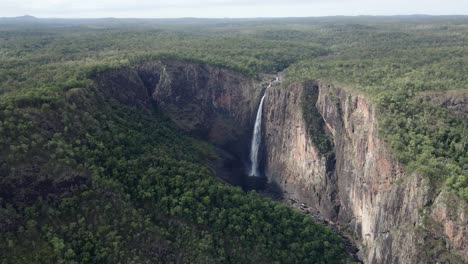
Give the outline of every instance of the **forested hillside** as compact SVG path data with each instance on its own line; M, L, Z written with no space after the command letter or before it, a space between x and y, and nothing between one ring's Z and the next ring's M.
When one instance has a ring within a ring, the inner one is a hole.
M420 172L431 179L435 189L447 189L462 199L468 199L468 120L466 107L453 112L450 103L438 103L441 94L453 94L455 98L466 98L468 89L468 17L428 17L372 18L283 19L252 21L194 21L134 20L46 20L32 23L0 21L0 257L4 263L100 263L104 262L147 263L161 262L208 263L230 262L235 263L348 263L340 237L327 228L312 222L310 218L282 204L219 182L205 164L216 157L211 145L182 133L156 108L142 109L121 104L112 98L106 98L95 82L96 76L103 72L161 58L201 62L231 69L251 78L258 78L258 74L284 72L286 82L314 80L338 84L369 96L378 107L380 134L398 159L410 171Z

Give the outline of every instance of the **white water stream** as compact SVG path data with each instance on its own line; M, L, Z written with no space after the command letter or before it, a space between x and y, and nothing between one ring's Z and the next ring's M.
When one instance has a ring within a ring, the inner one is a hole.
M259 150L262 138L262 121L263 105L265 97L265 93L261 99L260 104L258 108L255 122L253 134L252 138L250 155L251 167L249 175L252 176L260 176L259 169L259 160L258 158ZM270 88L273 83L274 82L278 82L278 77L276 77L276 79L269 84L267 88L267 89Z

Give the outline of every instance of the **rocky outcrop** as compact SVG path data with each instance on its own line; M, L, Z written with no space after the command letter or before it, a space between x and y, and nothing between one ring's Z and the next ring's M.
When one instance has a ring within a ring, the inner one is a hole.
M432 233L440 236L434 238L440 237L449 241L447 248L456 251L466 262L468 259L468 239L467 216L467 207L466 203L453 195L445 192L441 192L436 199L430 211L429 223L434 222L437 224L430 226L433 228Z
M294 84L286 88L275 87L268 90L265 103L265 172L268 177L286 191L287 196L316 209L323 215L356 237L362 246L361 255L365 263L429 263L436 260L442 263L456 262L458 258L449 253L451 251L466 258L466 205L462 200L449 212L444 192L438 195L426 178L416 174L408 175L403 168L392 156L390 151L378 137L378 129L375 110L369 100L361 95L320 83L306 84ZM335 147L335 156L322 156L312 141L311 136L302 112L301 102L302 94L308 89L317 95L317 102L304 102L314 104L325 122L325 129L333 140Z
M463 118L468 118L468 93L464 90L454 90L456 91L433 92L429 92L425 93L420 97L425 101L427 101L434 105L446 108L450 113Z

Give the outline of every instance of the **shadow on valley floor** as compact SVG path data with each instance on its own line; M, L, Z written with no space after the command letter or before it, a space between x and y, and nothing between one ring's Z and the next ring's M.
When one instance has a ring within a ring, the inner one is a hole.
M219 159L211 160L209 163L210 168L214 171L215 175L222 181L229 184L240 187L245 191L249 191L254 190L275 200L283 200L283 195L279 186L274 183L269 182L265 176L250 176L246 173L248 166L248 162L222 149L216 148L216 153Z

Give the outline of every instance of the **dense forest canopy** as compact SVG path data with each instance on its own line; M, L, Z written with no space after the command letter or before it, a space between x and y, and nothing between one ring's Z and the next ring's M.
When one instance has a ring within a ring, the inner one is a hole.
M93 78L100 72L158 58L172 58L207 63L231 69L254 78L259 74L283 71L287 82L318 80L342 86L370 96L378 108L380 133L399 160L411 171L428 176L437 188L446 188L468 200L468 119L430 100L441 93L468 96L468 17L337 17L325 18L239 20L43 20L28 22L0 20L0 232L0 257L7 263L65 262L98 263L104 261L119 262L248 262L313 263L347 262L340 238L328 229L313 223L309 218L280 204L217 182L204 163L214 155L209 145L182 134L157 109L150 113L105 100L96 88ZM29 178L31 170L37 178Z

